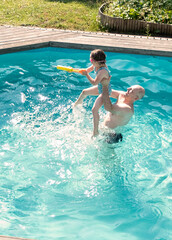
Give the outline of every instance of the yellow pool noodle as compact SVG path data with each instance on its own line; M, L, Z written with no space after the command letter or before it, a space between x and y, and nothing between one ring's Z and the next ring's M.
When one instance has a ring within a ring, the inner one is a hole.
M59 65L58 64L57 69L60 70L71 72L81 73L81 70L72 68L73 67L67 67Z
M59 70L61 70L71 72L73 71L73 68L71 67L67 67L58 65L57 68Z

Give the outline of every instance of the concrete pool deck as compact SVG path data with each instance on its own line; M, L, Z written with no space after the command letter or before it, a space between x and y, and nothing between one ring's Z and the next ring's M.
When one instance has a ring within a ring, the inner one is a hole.
M36 27L8 26L0 26L0 54L2 54L37 48L46 47L60 47L71 48L86 49L91 50L97 48L101 48L105 51L128 53L152 55L172 57L172 38L158 37L151 37L135 35L118 34L102 33L89 32L75 31L54 29L40 28Z
M138 36L132 35L119 34L101 33L97 33L77 31L64 30L52 29L48 29L33 27L28 27L0 26L0 54L4 54L18 51L27 50L44 47L60 47L71 48L86 49L91 50L95 48L101 48L106 51L126 53L143 54L172 57L172 38ZM24 238L10 237L4 236L0 236L0 240L24 240Z

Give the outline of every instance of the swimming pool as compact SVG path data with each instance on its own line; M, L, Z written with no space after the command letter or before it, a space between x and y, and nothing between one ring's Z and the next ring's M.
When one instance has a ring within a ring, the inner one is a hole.
M172 104L171 94L172 90L171 78L172 58L113 53L107 52L107 63L112 74L112 89L125 90L129 85L140 84L146 89L146 96L135 104L135 115L125 129L123 142L111 146L99 140L91 140L92 126L92 115L91 110L95 97L88 97L85 101L83 107L73 112L72 106L82 90L90 85L87 79L80 75L56 70L55 65L63 65L75 67L82 67L89 66L89 51L57 48L46 48L24 52L2 55L0 57L0 112L1 116L0 129L0 235L14 236L45 240L68 239L121 240L125 239L136 240L168 240L172 238L172 204L171 163L172 151L171 134L172 126L171 122ZM101 121L105 115L103 107L100 111Z

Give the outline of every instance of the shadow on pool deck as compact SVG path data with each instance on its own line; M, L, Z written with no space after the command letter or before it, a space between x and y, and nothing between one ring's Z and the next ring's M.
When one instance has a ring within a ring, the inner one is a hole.
M0 54L32 49L36 48L47 47L55 47L74 48L91 50L97 48L101 48L105 51L140 54L153 55L165 56L172 57L172 38L151 37L131 35L117 34L104 33L86 32L65 30L53 29L48 29L33 27L26 27L0 26Z

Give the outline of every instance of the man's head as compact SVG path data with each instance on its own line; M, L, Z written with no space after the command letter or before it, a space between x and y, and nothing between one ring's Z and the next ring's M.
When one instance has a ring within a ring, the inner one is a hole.
M145 93L145 89L139 85L134 85L128 88L126 93L126 97L131 99L132 101L133 99L133 102L140 99L144 97Z

